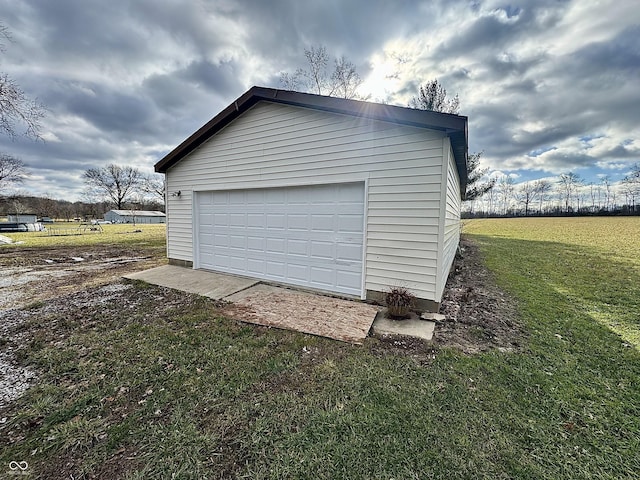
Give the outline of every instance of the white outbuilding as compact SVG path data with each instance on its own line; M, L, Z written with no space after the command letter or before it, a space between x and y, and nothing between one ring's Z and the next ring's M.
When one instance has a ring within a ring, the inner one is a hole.
M365 299L379 299L381 294L393 286L406 286L419 298L419 307L437 310L459 241L461 200L467 181L467 118L463 116L254 86L154 165L157 172L166 173L167 197L167 253L170 263L195 268L229 273Z
M113 223L152 224L161 224L166 223L166 216L165 212L155 211L138 210L132 209L127 210L115 209L107 212L104 216L105 221Z
M8 214L7 216L8 222L12 223L33 224L37 223L37 214L23 213L21 214Z

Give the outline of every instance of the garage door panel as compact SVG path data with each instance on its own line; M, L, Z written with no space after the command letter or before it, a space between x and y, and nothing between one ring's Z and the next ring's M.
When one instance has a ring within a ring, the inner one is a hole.
M316 284L324 286L325 289L330 289L335 283L335 271L331 269L327 268L315 267L310 267L310 280Z
M294 261L289 260L287 267L287 278L292 280L296 280L302 282L307 282L309 278L309 269L308 265L295 263Z
M327 259L331 260L335 257L334 244L331 242L327 242L311 241L311 251L310 256L314 259L326 260Z
M249 258L247 260L247 272L251 274L256 275L263 276L266 272L266 263L263 259Z
M338 231L343 232L362 233L363 229L363 222L362 215L348 214L343 214L338 217Z
M292 188L287 191L287 202L292 205L305 205L309 203L309 198L308 189L298 188Z
M213 237L213 246L216 247L228 247L229 245L229 235L225 234L214 234ZM201 239L200 241L201 245L206 245L206 242Z
M247 248L247 238L246 236L238 235L231 235L227 238L229 238L229 246L231 249L245 251Z
M228 258L228 262L229 268L237 272L244 272L247 270L246 265L246 257L242 256L230 255Z
M235 191L230 191L228 194L228 201L229 205L237 205L242 206L246 204L246 191L242 190L238 191L237 190Z
M247 190L247 194L246 199L248 205L263 205L265 201L264 190Z
M362 250L360 246L355 244L347 243L336 243L336 259L339 261L358 262L362 262Z
M269 280L349 294L360 295L362 290L362 254L364 206L364 183L349 184L199 193L196 198L199 250L198 267L252 276Z
M356 189L352 188L352 184L337 184L336 187L338 194L338 198L341 203L351 202L354 203L361 203L363 199L361 193Z
M251 228L262 229L265 227L265 215L262 213L247 213L247 228Z
M316 231L332 232L335 230L334 219L334 215L320 214L311 214L311 230Z
M286 272L286 267L284 262L268 261L266 263L267 271L267 275L271 277L271 279L278 279L284 277Z
M309 227L307 226L309 225L308 218L308 214L287 214L287 226L288 230L293 231L299 230L302 231L307 231Z
M286 197L286 192L282 189L266 189L265 192L265 205L284 205Z
M232 213L228 215L229 226L232 227L237 227L246 228L246 215L242 213Z
M201 197L200 198L200 204L205 206L212 205L213 203L213 194L211 193L203 193Z
M213 216L211 227L216 226L227 226L228 224L228 215L225 213L215 213ZM201 219L201 222L200 227L201 227L208 224L205 223L207 219Z
M219 254L211 255L211 257L210 261L214 264L224 269L228 269L229 267L228 255L221 253Z
M266 238L266 253L284 254L285 250L285 239L279 238Z
M267 220L266 224L268 229L277 229L284 230L286 225L286 216L281 213L275 214L277 213L266 214Z
M308 256L308 241L304 240L290 239L287 240L287 254L290 255Z
M265 241L264 237L260 237L249 236L247 239L247 250L250 252L265 252Z
M210 194L209 194L211 198L213 205L224 205L228 204L228 193L226 192L214 192ZM200 193L198 196L200 197Z
M360 281L361 276L359 272L337 271L336 284L339 288L348 289L360 289Z

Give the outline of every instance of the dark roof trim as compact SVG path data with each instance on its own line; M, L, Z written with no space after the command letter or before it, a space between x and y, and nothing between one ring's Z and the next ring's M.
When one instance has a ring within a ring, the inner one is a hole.
M466 189L467 175L468 124L467 117L462 116L375 103L282 90L254 86L213 118L155 164L155 171L163 173L247 110L260 101L265 101L321 110L329 112L362 117L417 127L443 131L450 138L461 185L461 193L463 197Z

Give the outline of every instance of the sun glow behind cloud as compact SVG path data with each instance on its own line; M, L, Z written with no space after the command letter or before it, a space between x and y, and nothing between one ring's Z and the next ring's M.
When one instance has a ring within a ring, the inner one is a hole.
M562 173L572 169L586 177L608 172L617 182L640 156L640 101L636 86L640 68L640 28L634 2L564 2L541 0L512 7L499 0L430 2L381 2L374 7L363 0L332 2L282 0L275 9L273 2L226 1L186 4L179 0L125 2L121 0L79 6L74 0L30 3L0 0L0 16L15 36L2 55L2 69L14 77L29 96L44 102L50 110L43 122L43 142L0 140L0 149L23 159L32 169L47 171L48 184L26 181L23 187L35 193L40 189L66 196L69 175L77 175L78 165L95 166L124 161L150 171L152 164L251 86L281 87L278 75L305 66L304 47L324 45L331 56L343 55L355 64L365 80L359 93L374 101L406 106L421 84L437 78L451 96L459 94L461 114L469 117L469 151L484 151L482 166L524 178Z

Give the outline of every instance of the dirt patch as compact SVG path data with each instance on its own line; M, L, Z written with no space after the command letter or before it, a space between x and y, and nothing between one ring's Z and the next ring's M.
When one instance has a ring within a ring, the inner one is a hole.
M526 338L526 330L519 320L515 301L497 286L493 275L485 266L477 245L467 238L463 237L446 285L439 313L444 315L446 319L437 321L432 341L425 341L415 338L400 336L380 336L371 340L369 347L374 354L380 355L389 354L409 355L421 364L427 364L435 359L439 348L447 347L455 349L467 354L473 354L493 350L507 352L520 350Z
M0 268L2 272L0 279L0 409L16 398L37 379L33 370L16 364L15 353L26 340L26 332L21 327L26 321L34 317L38 308L44 306L49 311L61 311L75 306L79 313L83 308L70 296L99 285L109 284L125 273L160 265L164 260L153 256L141 249L104 246L99 247L14 249L0 251ZM107 285L97 298L103 303L109 299L110 291L119 287Z
M115 246L98 246L94 247L68 247L0 250L0 268L3 274L0 280L0 312L7 308L20 308L37 301L42 301L86 289L88 287L110 282L125 273L157 266L165 261L149 254L148 250Z
M477 245L463 236L461 240L459 253L456 257L447 282L440 310L447 318L443 321L436 322L434 337L434 345L455 348L470 354L496 349L502 351L512 351L520 349L526 337L525 328L519 320L515 301L497 286L493 275L485 266Z

